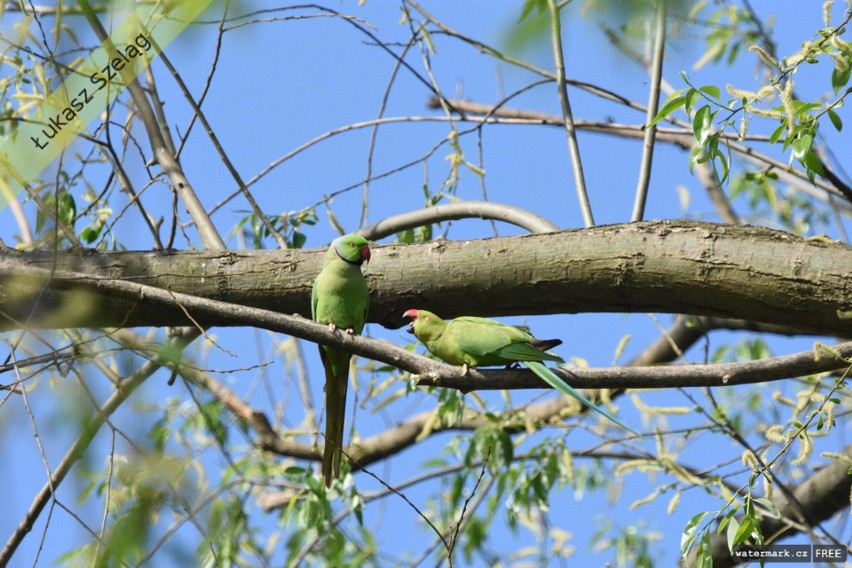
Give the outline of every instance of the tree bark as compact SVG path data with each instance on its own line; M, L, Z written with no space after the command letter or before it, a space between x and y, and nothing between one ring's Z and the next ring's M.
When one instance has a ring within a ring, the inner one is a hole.
M421 244L376 246L371 263L364 268L371 288L370 320L391 328L403 326L402 313L412 307L430 309L446 318L462 315L496 316L588 312L663 312L739 318L788 326L801 332L849 337L849 322L841 313L852 311L852 283L848 277L852 261L852 247L819 239L804 239L769 229L679 221L655 221L522 236L463 241L435 241ZM310 314L310 287L321 266L323 250L111 252L65 251L55 256L50 252L22 252L3 247L0 256L0 327L19 328L23 323L42 328L89 327L178 326L191 324L183 310L109 294L109 281L124 279L187 294L288 313ZM26 267L79 273L86 276L33 277ZM208 315L197 322L205 326L234 325L232 320Z

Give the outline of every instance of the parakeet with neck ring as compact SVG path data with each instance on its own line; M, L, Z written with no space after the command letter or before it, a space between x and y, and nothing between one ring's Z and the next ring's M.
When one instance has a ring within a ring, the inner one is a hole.
M334 240L325 254L322 270L314 281L311 298L313 321L327 325L333 331L340 329L349 334L361 334L365 323L369 305L369 292L366 280L361 270L362 264L370 260L371 253L367 240L356 234L348 234ZM322 472L327 487L339 476L342 458L343 435L351 352L320 345L319 352L325 371L326 427L322 466Z

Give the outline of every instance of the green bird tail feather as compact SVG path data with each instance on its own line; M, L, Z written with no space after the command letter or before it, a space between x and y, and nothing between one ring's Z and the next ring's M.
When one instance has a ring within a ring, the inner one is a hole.
M539 361L524 361L525 365L543 380L551 386L561 392L574 398L636 436L641 436L638 432L627 425L607 411L596 405L586 398L576 390L566 383L548 367Z
M339 477L341 468L344 428L348 382L350 354L343 351L321 347L320 352L326 376L325 390L326 408L326 418L325 441L322 462L322 474L324 478L326 487L330 487L333 480Z

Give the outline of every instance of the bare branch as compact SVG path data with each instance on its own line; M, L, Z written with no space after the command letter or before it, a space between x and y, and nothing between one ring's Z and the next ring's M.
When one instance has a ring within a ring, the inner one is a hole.
M829 200L825 192L842 199L838 206L847 212L852 211L852 206L835 186L819 178L811 182L803 171L791 168L785 163L758 151L753 147L740 143L738 135L722 132L721 136L729 149L743 159L761 168L766 168L778 174L779 178L809 196L824 202ZM451 100L450 105L465 115L460 120L472 121L477 119L470 114L479 114L496 117L504 117L519 124L545 124L560 127L563 123L561 118L555 115L532 110L518 110L457 100ZM574 124L576 129L634 138L643 138L643 126L616 123L582 120L576 120ZM694 148L695 140L689 125L677 120L672 120L679 128L656 128L656 140L678 145L687 151ZM762 135L747 135L745 141L768 141L770 137Z
M649 125L658 112L659 101L666 33L666 8L667 0L656 0L655 27L655 34L650 89L645 123L646 127L643 140L643 150L633 212L631 218L634 222L643 220L646 200L650 182L652 162L655 142L656 125Z
M566 131L571 165L574 177L575 186L585 226L590 228L595 224L586 188L581 158L574 125L574 120L567 89L565 71L564 58L561 35L561 16L555 0L548 0L548 5L551 21L551 37L556 71L557 87L562 113L562 122Z
M160 54L161 59L174 78L185 98L192 108L194 115L201 123L206 133L226 168L239 188L254 213L277 242L280 248L285 249L287 245L286 241L262 210L248 189L244 181L228 156L201 108L199 103L195 100L179 73L164 54Z

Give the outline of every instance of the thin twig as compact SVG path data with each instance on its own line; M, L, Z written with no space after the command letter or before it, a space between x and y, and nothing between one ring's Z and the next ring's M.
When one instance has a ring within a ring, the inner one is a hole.
M567 137L570 160L573 173L575 186L585 227L591 227L595 224L586 188L582 164L566 82L563 49L561 35L561 26L560 11L555 0L548 0L551 20L551 38L556 69L557 87L562 113L563 122Z
M655 142L656 125L648 126L656 115L658 111L666 35L666 8L667 0L657 0L656 4L653 58L650 89L647 108L643 144L643 150L639 172L639 176L631 221L635 222L643 220L646 201L649 188Z
M463 504L463 508L450 541L450 548L447 553L449 562L452 564L452 560L453 552L457 543L462 524L467 520L466 516L469 504L476 494L479 487L487 470L487 465L491 455L492 448L489 446L487 453L483 460L478 478L473 488ZM487 494L489 486L482 493L483 496ZM475 510L475 505L471 510Z

